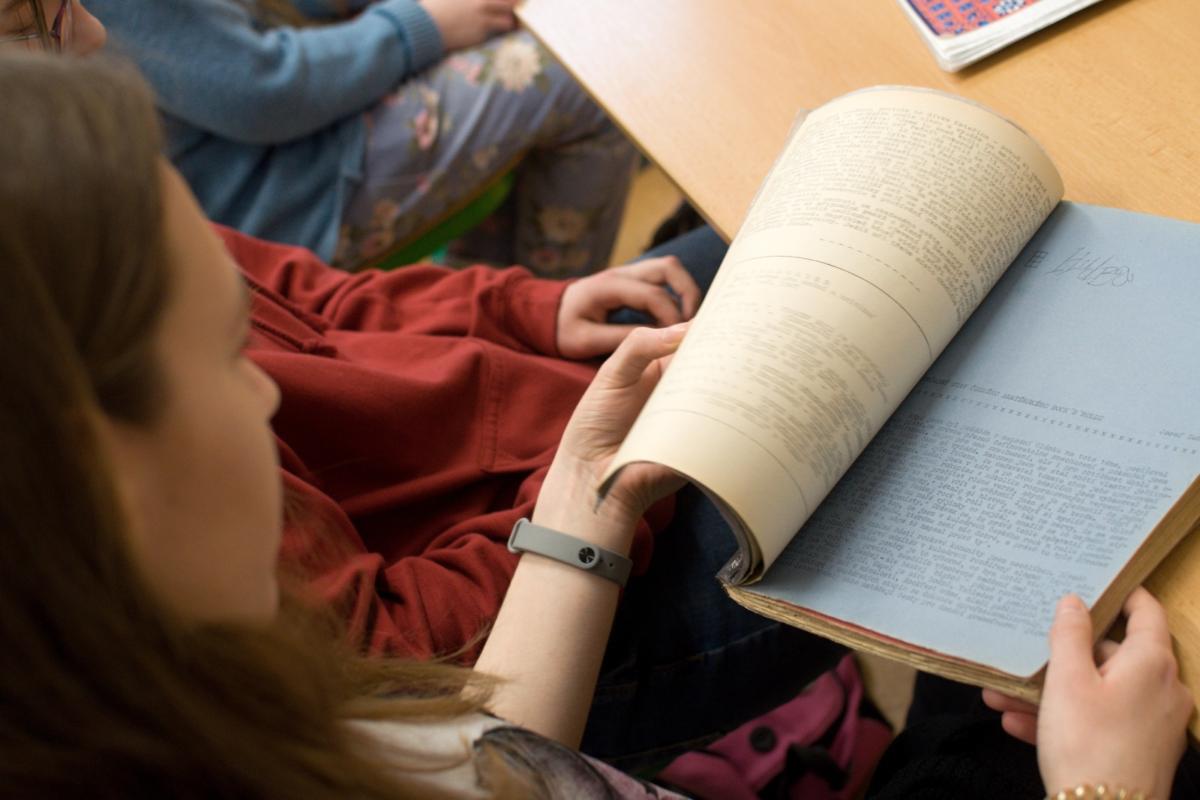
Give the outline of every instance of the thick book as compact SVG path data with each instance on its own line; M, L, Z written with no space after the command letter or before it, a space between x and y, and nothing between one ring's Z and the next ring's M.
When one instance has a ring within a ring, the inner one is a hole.
M932 90L884 86L843 96L810 113L795 129L753 203L690 330L615 458L603 485L629 462L664 463L701 487L718 503L734 531L738 549L720 576L733 600L760 614L951 678L1034 698L1048 654L1048 632L1057 599L1070 590L1086 600L1100 633L1116 619L1123 600L1200 520L1200 369L1196 298L1200 296L1200 225L1075 203L1061 203L1063 183L1046 153L1014 123L974 103Z
M943 70L954 72L991 54L1098 1L1094 0L897 0Z

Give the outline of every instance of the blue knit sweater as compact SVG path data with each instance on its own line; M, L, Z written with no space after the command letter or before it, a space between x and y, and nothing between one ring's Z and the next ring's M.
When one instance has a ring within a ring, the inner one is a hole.
M131 57L154 87L165 122L169 157L187 179L209 217L258 237L307 246L329 261L336 247L340 219L351 192L362 176L365 145L364 113L406 78L440 59L443 49L439 32L427 12L414 0L342 0L348 11L366 8L353 19L319 27L266 29L256 23L251 2L228 0L89 0L89 7L110 31L110 48ZM333 16L335 0L305 0L297 6L314 17Z

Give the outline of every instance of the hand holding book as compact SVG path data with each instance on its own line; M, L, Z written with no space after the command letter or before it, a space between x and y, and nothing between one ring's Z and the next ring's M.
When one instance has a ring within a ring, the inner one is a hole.
M1056 599L1071 590L1091 607L1097 634L1109 626L1125 598L1200 520L1200 423L1192 398L1200 394L1200 378L1191 361L1200 344L1191 304L1200 287L1190 256L1200 244L1200 226L1059 201L1064 188L1049 158L1022 129L974 103L928 90L892 87L855 92L812 112L796 130L761 188L682 347L613 462L608 481L625 465L646 460L668 466L707 490L724 510L741 546L722 577L732 598L758 613L953 678L1036 699Z
M985 703L1003 713L1002 724L1009 733L1038 747L1039 767L1048 792L1085 783L1145 791L1147 797L1169 797L1175 769L1186 745L1185 728L1195 703L1187 687L1180 682L1164 610L1147 590L1139 588L1126 600L1127 630L1122 643L1106 640L1093 650L1093 626L1085 604L1072 594L1060 600L1051 634L1051 650L1041 708L991 690L984 690Z

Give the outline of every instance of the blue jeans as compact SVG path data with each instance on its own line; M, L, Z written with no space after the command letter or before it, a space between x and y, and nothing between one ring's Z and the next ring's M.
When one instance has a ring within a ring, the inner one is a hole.
M582 744L582 750L628 771L642 772L663 764L685 749L698 746L794 697L816 676L835 665L844 650L838 645L748 612L727 597L714 576L736 549L734 537L715 505L691 484L678 493L676 513L669 527L656 536L653 560L646 574L630 581L617 614ZM700 228L646 254L678 256L704 290L709 287L726 247L710 228ZM648 321L625 309L609 320L635 323Z

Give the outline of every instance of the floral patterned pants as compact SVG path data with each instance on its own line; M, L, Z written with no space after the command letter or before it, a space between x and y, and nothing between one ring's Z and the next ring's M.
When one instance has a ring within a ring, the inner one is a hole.
M433 68L409 80L366 114L367 134L364 181L353 194L344 213L335 264L345 268L363 266L416 237L462 208L502 174L516 168L516 181L507 210L466 240L456 255L525 265L542 276L557 277L582 274L606 267L637 158L635 149L562 67L525 31L494 39L477 48L452 54Z

